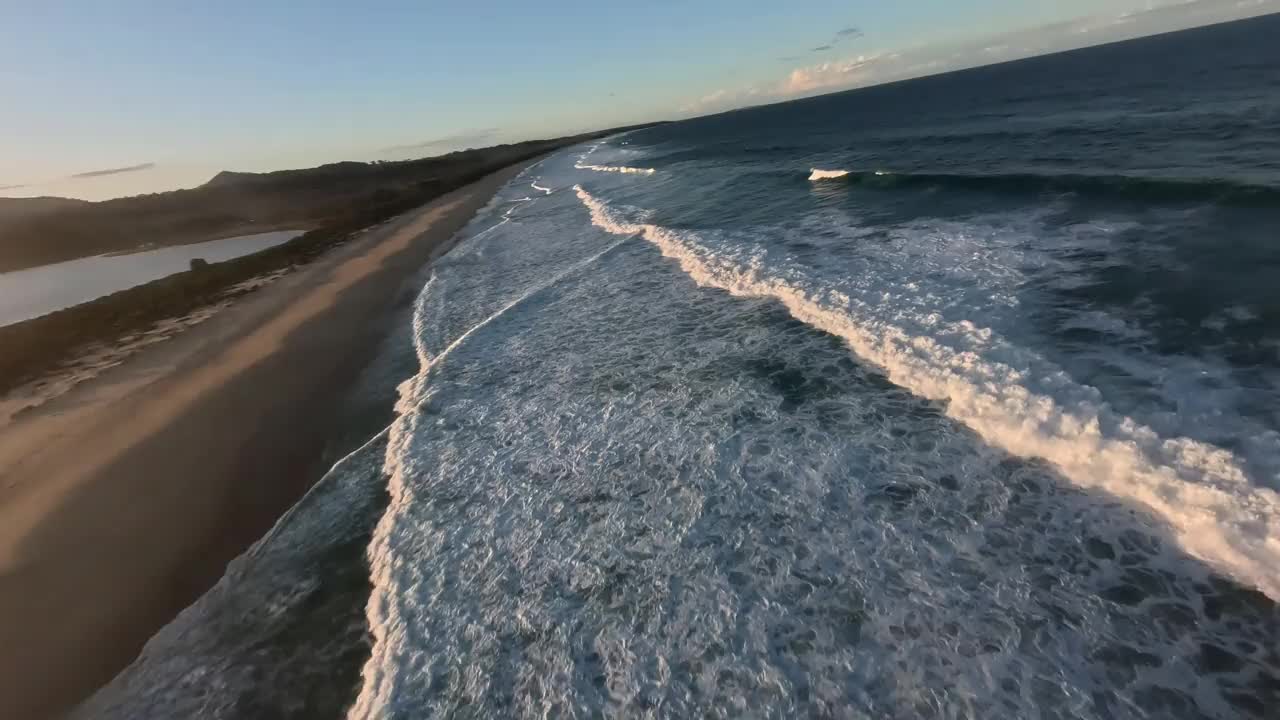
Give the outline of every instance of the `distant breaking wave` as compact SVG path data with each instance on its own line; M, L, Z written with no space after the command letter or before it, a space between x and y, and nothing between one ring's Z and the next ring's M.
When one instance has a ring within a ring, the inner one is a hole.
M813 182L839 180L852 184L888 189L897 188L930 187L1018 194L1038 194L1047 192L1070 193L1091 196L1116 197L1155 203L1211 202L1233 205L1258 206L1280 205L1280 188L1218 179L1180 179L1113 175L1055 174L990 174L902 173L879 170L871 172L813 169L808 179Z
M812 181L833 180L846 178L860 174L852 171L844 170L826 170L813 168L808 180ZM876 171L868 174L872 176L885 176L891 174L884 171Z
M815 181L827 180L843 178L850 175L850 171L844 170L826 170L813 168L808 180Z
M699 285L717 288L742 297L771 297L782 303L797 320L842 338L858 357L881 368L892 382L924 398L946 403L946 412L995 446L1019 456L1041 458L1054 464L1067 479L1084 488L1097 488L1148 507L1166 521L1185 551L1280 600L1280 494L1251 484L1238 459L1229 451L1190 439L1160 437L1155 431L1109 409L1094 389L1079 385L1037 355L967 321L949 322L935 315L908 323L880 305L878 296L852 296L831 288L808 288L789 273L772 273L759 264L742 264L707 247L694 234L626 220L578 185L575 189L597 227L614 234L643 237L672 259ZM1027 385L1032 377L1054 394L1040 394Z
M600 165L591 164L587 163L587 158L597 151L604 143L597 143L580 156L574 166L576 169L625 174L647 175L651 175L655 173L654 168L642 168L622 166Z
M575 164L575 168L582 170L591 170L601 172L606 172L627 174L650 175L655 173L654 168L639 168L620 166L607 166L586 164L579 162Z

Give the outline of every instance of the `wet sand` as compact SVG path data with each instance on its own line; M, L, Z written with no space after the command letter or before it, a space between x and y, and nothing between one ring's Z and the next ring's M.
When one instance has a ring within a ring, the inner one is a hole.
M504 170L368 232L314 263L277 280L173 338L149 347L58 398L0 423L0 718L57 717L86 697L134 659L149 637L218 580L227 563L259 537L322 475L343 450L333 444L343 433L343 406L348 392L402 308L417 295L412 277L446 248L450 239L522 166Z

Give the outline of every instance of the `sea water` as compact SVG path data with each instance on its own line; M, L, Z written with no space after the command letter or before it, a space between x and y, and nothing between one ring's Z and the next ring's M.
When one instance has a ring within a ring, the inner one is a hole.
M1280 360L1280 54L1274 17L663 126L572 148L541 161L503 189L425 279L409 330L394 351L418 368L399 389L399 420L343 462L203 600L178 618L85 712L104 716L589 717L1231 718L1269 716L1280 703Z

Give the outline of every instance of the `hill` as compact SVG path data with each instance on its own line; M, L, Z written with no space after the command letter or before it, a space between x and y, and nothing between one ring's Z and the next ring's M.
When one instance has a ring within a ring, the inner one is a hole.
M248 290L239 284L249 279L310 262L363 230L395 217L453 190L518 162L528 161L552 150L617 131L605 132L470 151L408 164L361 164L336 170L332 167L264 174L223 173L215 186L102 203L73 204L67 212L57 214L64 219L42 227L71 228L85 233L94 218L112 219L103 206L135 227L148 220L143 212L152 206L168 210L179 220L183 217L178 199L194 199L186 217L197 217L202 208L237 198L253 199L258 193L278 200L258 202L270 210L270 202L330 217L322 226L268 250L181 273L44 316L0 328L0 390L0 394L56 368L88 346L143 330L166 318L174 318ZM344 206L331 210L305 204L308 198L339 195L330 182L350 182L361 187ZM390 189L416 175L424 177L398 192ZM310 194L288 188L295 186L312 189Z
M86 201L57 197L36 197L32 198L0 198L0 223L12 222L44 214L91 204Z
M0 273L93 255L158 246L186 244L236 235L283 229L315 229L363 215L366 208L385 205L402 197L429 197L476 167L493 167L575 140L566 138L461 151L431 158L393 162L339 162L314 168L263 173L222 172L198 188L95 202L50 198L0 200Z

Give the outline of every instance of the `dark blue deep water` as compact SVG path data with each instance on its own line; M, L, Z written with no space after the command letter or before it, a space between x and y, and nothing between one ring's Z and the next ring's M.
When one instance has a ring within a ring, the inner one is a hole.
M136 662L82 710L103 717L490 717L1267 718L1280 712L1280 346L1280 15L649 128L563 151L524 171L464 231L457 247L429 270L411 322L383 353L383 375L399 380L399 420L343 462L205 598L162 632Z

